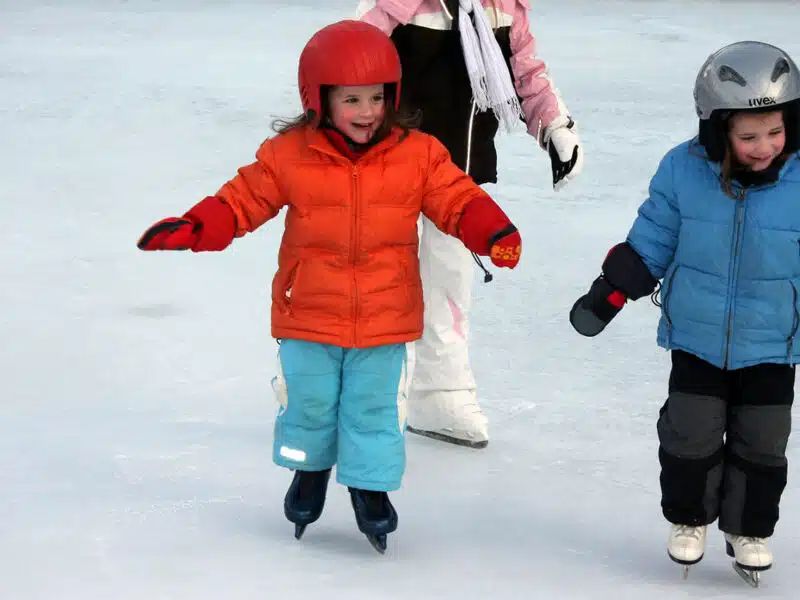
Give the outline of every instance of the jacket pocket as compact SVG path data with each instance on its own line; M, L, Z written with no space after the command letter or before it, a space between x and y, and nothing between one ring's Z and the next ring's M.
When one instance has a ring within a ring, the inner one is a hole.
M296 292L300 272L302 269L302 260L296 260L285 268L285 276L281 277L277 280L273 290L273 300L279 307L281 311L287 314L291 314L291 301L292 297Z
M669 272L662 286L662 299L661 297L662 312L669 332L672 330L672 319L670 313L670 305L672 298L671 298L675 277L680 267L679 265L675 265L671 272Z
M787 357L790 364L794 365L793 355L795 338L800 327L800 310L798 307L798 297L800 296L800 292L798 292L798 280L791 280L790 282L792 298L792 326L787 341Z
M417 293L417 286L413 276L411 267L406 256L401 256L401 265L403 277L402 284L404 288L404 296L406 300L406 312L413 312L416 305Z

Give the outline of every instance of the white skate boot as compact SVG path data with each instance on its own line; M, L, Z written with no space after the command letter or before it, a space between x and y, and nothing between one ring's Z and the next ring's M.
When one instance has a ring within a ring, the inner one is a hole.
M771 568L773 561L773 556L767 545L767 538L740 536L725 533L726 551L729 556L734 558L734 568L741 577L749 584L754 587L758 587L760 578L760 572Z
M485 448L488 444L488 421L480 407L473 391L459 390L457 391L441 391L412 394L408 404L408 418L407 431L434 439L473 448Z
M707 526L690 526L686 525L672 524L670 530L668 545L668 555L674 561L684 566L684 580L688 575L689 566L697 563L703 558L705 550L707 531Z

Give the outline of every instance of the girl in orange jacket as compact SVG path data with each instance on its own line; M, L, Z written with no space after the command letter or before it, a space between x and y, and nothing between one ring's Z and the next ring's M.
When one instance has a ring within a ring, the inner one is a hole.
M299 62L299 88L304 114L291 122L278 122L278 135L261 144L254 163L240 168L236 176L181 216L161 220L144 232L137 245L143 250L222 251L236 238L253 231L287 207L285 227L272 289L271 329L279 341L279 375L272 381L280 405L275 423L274 463L296 471L284 502L286 517L296 525L296 537L321 516L332 466L337 465L337 481L349 488L358 526L380 552L386 548L386 535L397 528L397 514L386 493L398 489L405 469L405 410L409 343L420 338L422 332L423 300L417 256L417 221L421 212L444 232L461 240L468 249L490 258L496 266L514 268L520 258L521 240L516 228L492 199L452 162L445 148L434 137L412 129L409 117L399 114L400 60L390 39L376 27L359 21L342 21L319 30L304 47Z

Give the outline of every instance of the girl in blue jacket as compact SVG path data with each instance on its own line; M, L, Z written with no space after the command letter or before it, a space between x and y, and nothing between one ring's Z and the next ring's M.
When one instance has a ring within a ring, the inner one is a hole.
M693 94L700 122L698 136L670 150L662 160L625 242L612 248L602 265L602 274L573 306L569 319L579 334L598 335L627 301L650 295L661 281L658 344L671 352L672 364L668 397L657 420L663 516L672 524L668 544L669 557L685 566L699 562L704 554L707 526L716 520L725 535L727 551L755 586L758 573L773 565L767 540L773 533L787 476L786 446L790 432L800 311L800 76L796 64L785 52L771 45L747 41L726 46L709 57L698 74Z

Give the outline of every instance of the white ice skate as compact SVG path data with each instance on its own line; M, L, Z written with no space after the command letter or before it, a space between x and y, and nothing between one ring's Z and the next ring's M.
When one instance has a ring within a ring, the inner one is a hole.
M727 555L734 558L733 566L736 571L751 587L759 587L761 571L771 568L773 561L773 556L767 545L767 538L740 536L725 533Z
M440 391L414 394L408 404L408 418L407 431L434 439L473 448L485 448L488 443L488 421L476 400L474 392L462 390L458 391Z
M688 577L689 567L694 564L698 563L704 556L706 542L707 530L707 526L690 526L686 525L672 524L670 530L668 545L668 555L675 562L683 565L683 576L685 580Z

